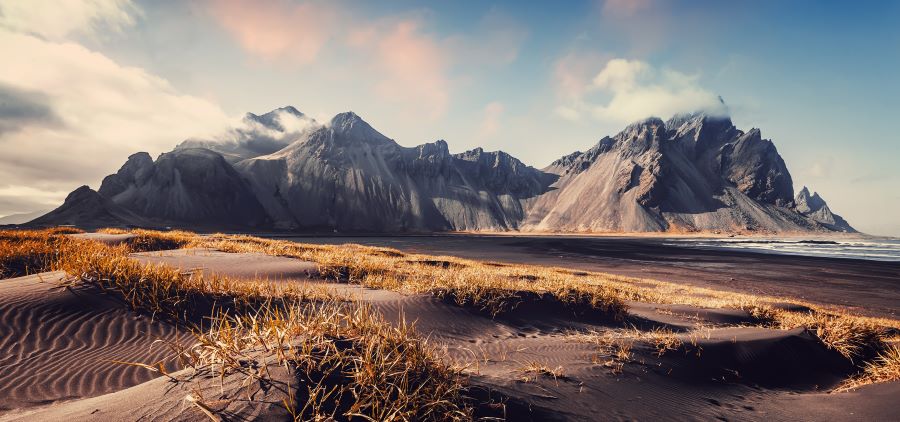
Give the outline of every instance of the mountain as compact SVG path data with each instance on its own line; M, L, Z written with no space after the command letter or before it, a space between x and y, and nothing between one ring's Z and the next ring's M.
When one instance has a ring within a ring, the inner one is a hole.
M243 178L219 153L203 148L179 148L171 152L163 154L154 162L147 153L133 154L117 173L106 177L97 193L119 206L143 217L169 225L193 225L199 227L255 227L266 226L269 221L264 210Z
M91 201L67 201L66 213L51 212L40 222L75 221L68 214L92 215L92 207L100 209L98 217L126 224L146 223L212 229L224 228L314 231L403 232L519 230L561 232L758 232L853 231L846 221L831 212L818 195L804 189L795 199L791 175L773 143L755 129L745 132L736 128L728 117L702 113L676 115L667 121L652 117L632 124L613 137L604 137L588 150L563 156L540 171L501 151L489 152L479 148L453 155L443 139L413 147L400 146L352 112L340 113L326 123L317 122L291 106L260 115L248 113L237 127L208 140L188 140L154 160L146 153L133 154L118 172L105 178Z
M568 155L553 162L543 171L560 176L550 191L536 199L530 206L524 229L546 231L641 232L658 231L783 232L813 230L819 227L793 210L793 182L784 162L771 141L762 139L760 131L755 129L745 133L735 128L729 118L696 113L676 116L666 122L654 117L635 123L613 137L605 137L589 150ZM585 202L584 198L602 198Z
M805 185L795 198L796 210L803 215L832 230L837 231L853 233L857 231L851 227L842 217L832 212L826 203L817 192L811 195L808 189Z
M242 160L273 153L287 146L297 140L304 131L318 127L317 122L292 106L282 107L261 115L247 113L237 127L231 129L210 139L189 139L176 146L176 150L180 149L203 148L212 150L221 154L229 163L235 163Z
M13 214L2 217L0 217L0 225L12 225L23 224L35 219L47 213L47 210L43 210L34 212Z
M235 166L249 181L260 202L279 228L333 229L355 231L388 231L501 230L515 229L525 215L521 200L543 193L551 178L503 152L486 153L479 149L456 155L449 154L447 142L440 141L411 148L402 147L373 128L353 112L338 114L327 124L307 133L294 143L277 153L241 161Z
M49 213L27 223L30 226L71 225L87 228L118 227L126 226L149 227L156 226L147 219L117 205L112 201L86 186L82 186L69 194L62 205Z

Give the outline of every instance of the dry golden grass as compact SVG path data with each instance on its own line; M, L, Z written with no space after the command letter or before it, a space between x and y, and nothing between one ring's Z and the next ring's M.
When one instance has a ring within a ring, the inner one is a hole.
M561 366L554 367L552 368L542 363L531 361L533 362L528 362L521 367L520 370L523 374L519 381L526 382L526 383L535 381L536 378L541 376L551 378L555 381L565 378L564 368Z
M212 327L200 336L196 344L182 351L181 356L187 365L199 371L210 371L223 375L237 373L254 380L266 378L265 369L272 365L292 367L298 375L301 387L286 405L296 420L331 420L357 417L370 420L471 420L471 411L466 405L462 394L464 387L462 375L442 362L427 345L414 334L412 327L403 323L393 327L369 308L336 301L316 303L295 303L285 306L265 306L253 313L234 316L223 315L215 319Z
M255 252L317 262L321 275L335 280L409 293L430 293L459 305L474 307L496 316L529 306L615 320L626 318L627 301L689 305L698 307L744 309L756 319L756 325L781 329L806 328L816 333L824 344L869 371L869 365L885 366L885 360L877 357L890 350L885 339L900 328L900 321L851 315L843 311L789 298L769 297L695 287L655 280L639 279L550 267L498 264L445 256L407 254L393 249L351 245L325 246L223 234L205 236L182 231L164 232L137 230L128 232L108 229L108 233L132 233L135 237L119 248L81 242L78 250L60 254L59 250L38 245L42 240L48 245L67 244L58 233L49 233L0 232L0 241L19 238L33 242L30 247L54 259L40 258L28 265L29 271L63 269L85 281L120 291L133 307L155 313L172 311L181 318L200 301L224 297L235 303L232 308L261 303L272 298L291 297L298 301L320 299L329 295L315 292L278 290L260 283L239 283L218 277L200 277L182 274L171 268L150 269L127 258L129 252L190 247L215 249L227 252ZM683 342L671 332L651 331L624 337L650 342L660 354L684 347ZM788 311L775 303L795 304L811 309L806 312Z
M58 252L57 242L67 234L79 233L81 230L66 228L44 230L32 230L0 231L0 278L7 278L21 276L45 271L51 264Z
M69 284L82 283L99 287L120 297L130 308L195 328L197 343L189 347L171 344L182 365L200 371L216 370L222 375L238 372L261 381L268 377L268 373L252 370L274 364L291 366L302 382L297 394L284 404L297 420L328 420L356 417L373 420L471 420L471 411L463 394L463 380L460 372L443 363L426 343L419 339L409 325L391 326L370 310L311 283L274 284L262 281L235 280L213 275L186 273L170 266L142 264L128 255L133 252L185 245L183 233L151 234L141 233L127 243L115 246L67 237L58 232L17 232L0 232L0 240L44 246L35 249L42 257L32 271L62 270L75 277ZM162 365L123 363L137 365L170 377ZM194 396L191 402L213 418L218 416Z
M874 360L867 362L862 373L856 377L852 378L838 387L835 391L839 392L852 390L866 385L884 382L900 381L900 344L892 344L882 351L878 355Z

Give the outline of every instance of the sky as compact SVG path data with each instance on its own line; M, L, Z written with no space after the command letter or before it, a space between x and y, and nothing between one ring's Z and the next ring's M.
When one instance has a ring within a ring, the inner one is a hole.
M84 183L97 188L104 175L115 172L134 151L162 154L186 138L220 134L248 112L261 113L290 104L322 122L339 112L353 110L381 132L408 147L444 138L454 153L477 147L505 151L540 169L562 155L587 148L638 119L714 107L721 95L738 129L760 128L764 137L773 140L791 172L797 190L808 185L861 232L900 237L900 131L895 124L900 107L900 1L783 1L571 0L564 2L480 1L424 2L195 0L0 0L0 51L5 57L0 68L0 216L57 207L68 193Z

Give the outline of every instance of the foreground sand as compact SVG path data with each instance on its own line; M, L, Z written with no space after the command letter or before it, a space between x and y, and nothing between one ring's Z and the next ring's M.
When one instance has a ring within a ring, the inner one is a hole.
M658 356L658 350L639 340L629 344L628 358L617 358L621 342L610 347L600 340L605 334L621 330L621 325L547 312L543 309L526 307L498 319L430 297L327 283L370 304L395 324L402 318L416 322L416 330L436 346L445 348L447 359L467 367L471 383L506 402L510 420L547 419L592 420L627 419L650 420L888 420L896 416L894 402L900 391L900 382L868 386L850 393L828 394L853 369L804 329L778 330L738 326L752 320L745 311L630 303L630 320L644 330L663 327L677 332L685 347ZM16 347L7 335L2 363L18 375L0 380L0 390L7 399L0 419L45 420L99 420L103 419L208 420L196 406L185 405L184 397L196 390L218 396L224 413L240 419L287 417L278 410L279 393L266 395L261 404L233 400L240 395L234 381L195 380L190 383L174 383L165 378L151 379L158 374L136 367L103 363L109 359L153 362L165 356L153 350L151 337L136 334L149 331L160 337L177 338L180 334L172 326L135 317L101 295L63 290L34 276L2 281L3 324L28 337L31 333L49 329ZM243 278L259 278L281 283L320 283L311 264L294 259L254 254L238 254L204 250L180 250L134 254L135 258L148 263L164 263L190 271L201 271ZM57 273L41 275L44 279L63 276Z
M159 375L139 367L117 363L113 361L152 363L161 361L171 368L171 351L154 341L159 338L175 340L190 340L189 336L175 327L128 311L122 303L95 288L87 287L61 288L58 284L66 279L64 273L54 272L0 281L0 326L3 334L0 338L0 412L32 407L54 402L79 399L114 392L155 378Z

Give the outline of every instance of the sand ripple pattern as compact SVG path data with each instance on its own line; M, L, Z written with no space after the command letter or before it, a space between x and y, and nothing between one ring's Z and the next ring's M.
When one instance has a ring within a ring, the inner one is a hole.
M161 343L153 344L156 339L189 339L188 335L167 324L134 314L110 296L90 287L63 289L54 284L65 276L61 273L46 273L37 275L0 281L0 386L0 412L58 401L96 396L119 390L156 378L157 374L142 368L114 363L113 360L148 363L167 359L171 354Z

